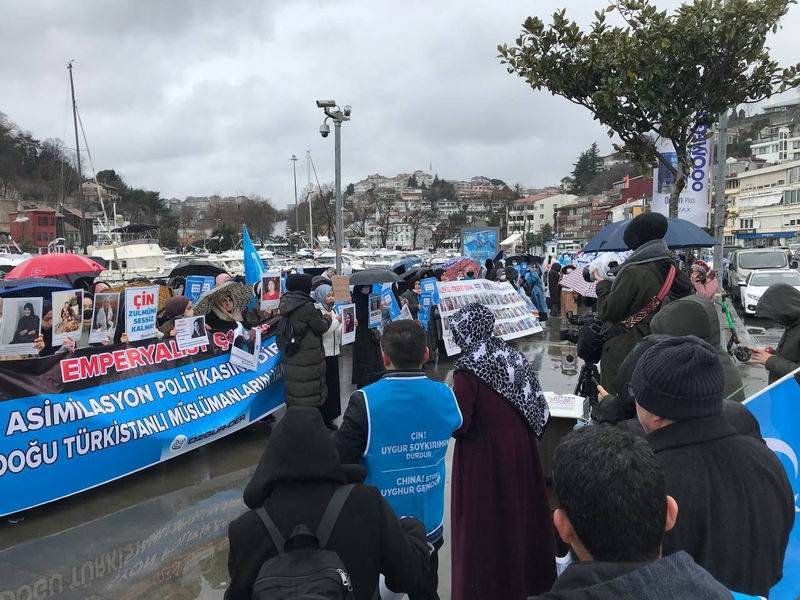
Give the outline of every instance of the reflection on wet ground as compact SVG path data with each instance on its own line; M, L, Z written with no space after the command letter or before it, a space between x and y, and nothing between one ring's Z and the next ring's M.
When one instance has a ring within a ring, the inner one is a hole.
M58 598L89 600L124 600L136 598L180 600L221 598L227 585L227 524L245 510L240 496L261 455L270 429L260 422L233 435L165 463L85 493L26 512L21 523L0 523L0 600L24 600ZM561 393L572 392L577 379L577 369L566 375L561 368L574 348L559 341L559 321L551 319L543 333L513 343L528 356L540 378L543 389ZM449 527L445 527L447 540L440 554L440 596L445 600L450 597ZM766 371L756 365L739 365L749 395L766 385ZM431 377L451 382L453 359L443 358L427 367ZM349 348L341 358L342 398L346 404L351 367ZM769 341L780 336L773 328L768 335ZM756 322L764 328L770 323Z

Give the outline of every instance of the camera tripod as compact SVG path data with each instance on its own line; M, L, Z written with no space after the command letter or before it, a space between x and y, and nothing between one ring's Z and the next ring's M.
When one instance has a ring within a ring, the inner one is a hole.
M600 377L596 363L584 362L579 374L577 383L574 392L575 395L589 399L590 408L594 410L599 403L597 387L599 383Z

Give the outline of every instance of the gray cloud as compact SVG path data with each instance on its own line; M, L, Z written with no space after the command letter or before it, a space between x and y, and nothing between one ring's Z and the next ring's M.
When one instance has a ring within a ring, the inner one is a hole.
M568 173L577 153L597 140L605 151L611 148L604 130L585 111L547 93L531 91L522 80L507 74L496 58L496 44L515 40L525 16L534 13L545 18L564 4L572 16L587 24L594 9L581 0L510 1L499 3L412 0L402 4L361 0L275 2L188 0L51 1L13 0L5 2L0 50L5 59L0 65L0 109L36 136L72 139L65 66L74 57L78 100L97 169L115 168L132 184L160 190L165 197L219 193L258 193L272 198L280 207L292 198L290 155L312 151L321 180L332 180L333 141L319 138L320 111L313 105L316 98L331 97L353 105L353 120L343 130L343 173L346 182L377 172L389 174L433 165L440 175L458 179L483 174L529 185L548 185ZM793 8L771 45L777 58L785 64L798 55L792 33L800 23L800 9ZM299 179L305 181L305 166L300 162ZM674 7L678 0L668 0L658 6Z

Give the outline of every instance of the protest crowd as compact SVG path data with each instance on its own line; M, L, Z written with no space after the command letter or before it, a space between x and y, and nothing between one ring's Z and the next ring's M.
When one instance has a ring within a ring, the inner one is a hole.
M438 598L439 557L449 529L453 600L766 597L783 576L784 557L795 517L795 496L782 464L763 440L759 425L746 406L743 381L724 345L714 298L720 279L705 261L678 257L665 243L667 220L650 212L634 218L623 235L631 252L618 263L588 269L597 298L580 298L584 319L577 352L600 367L591 416L560 441L549 469L544 468L539 444L552 419L545 395L525 355L502 337L525 331L526 325L504 325L480 294L464 306L432 301L429 290L452 279L511 290L509 316L518 302L542 323L569 316L567 279L576 268L569 257L548 257L523 264L492 260L464 267L455 278L445 269L431 269L401 283L355 283L342 298L335 274L282 273L277 284L266 277L254 283L220 274L199 298L189 294L184 277L159 284L145 281L114 288L99 280L55 289L48 295L7 298L0 304L6 361L70 354L87 347L113 346L143 339L176 340L177 348L197 348L219 333L245 356L258 354L262 338L274 335L282 360L287 412L276 421L243 499L249 510L229 525L229 600L257 598ZM786 328L777 349L753 349L751 360L767 369L771 383L800 368L800 290L776 283L759 300L757 311ZM451 384L430 379L424 367L444 351L445 343L459 348ZM342 399L340 355L352 345L351 395ZM144 335L131 325L142 312L151 293L152 317ZM447 485L450 489L449 522L445 518ZM453 443L452 467L445 459Z

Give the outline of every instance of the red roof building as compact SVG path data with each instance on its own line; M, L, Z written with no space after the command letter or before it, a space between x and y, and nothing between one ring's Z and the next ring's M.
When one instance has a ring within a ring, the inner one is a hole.
M53 208L42 208L36 207L17 212L9 213L9 227L11 237L19 244L28 241L35 248L46 248L50 242L57 237L57 222L64 217Z

